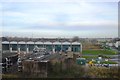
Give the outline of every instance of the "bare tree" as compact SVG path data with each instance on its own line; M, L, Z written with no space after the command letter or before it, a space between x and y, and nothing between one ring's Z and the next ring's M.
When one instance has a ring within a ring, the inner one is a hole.
M79 37L78 36L74 36L72 39L73 42L78 41L79 41Z

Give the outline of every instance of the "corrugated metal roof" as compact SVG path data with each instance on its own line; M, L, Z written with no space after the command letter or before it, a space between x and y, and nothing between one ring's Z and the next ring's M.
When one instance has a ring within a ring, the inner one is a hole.
M9 42L7 41L3 41L2 44L9 44Z
M43 44L43 42L42 42L38 41L40 42L35 42L35 44Z
M23 41L19 41L21 42L18 42L18 44L25 44L27 43Z
M54 45L61 44L61 42L57 42L59 41L53 43Z
M44 44L52 44L52 42L44 42Z
M80 45L82 43L76 42L72 42L73 45Z
M17 42L16 41L12 41L12 42L9 43L11 44L17 44Z
M38 41L40 42L35 42L35 44L49 44L53 45L51 44L56 45L62 45L60 44L65 45L72 45L70 44L75 45L80 45L82 43L78 42L71 42L73 43L69 42L65 41L67 42L61 42L57 41L52 43L53 42L47 41L48 42L44 42ZM26 42L22 41L18 42L18 44L26 44ZM11 43L10 41L10 44L17 44L17 41L12 41ZM3 41L2 44L9 44L9 43L8 41ZM27 44L34 44L34 42L33 41L29 41L28 43L27 41Z
M28 42L26 43L28 44L34 44L34 42L30 41Z
M68 42L64 42L61 44L66 45L70 45L72 43Z

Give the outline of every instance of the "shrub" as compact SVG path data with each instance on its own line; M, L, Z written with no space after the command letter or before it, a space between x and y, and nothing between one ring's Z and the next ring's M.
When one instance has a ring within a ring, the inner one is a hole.
M87 72L86 75L94 78L119 78L118 73L118 67L109 68L101 67L90 67Z

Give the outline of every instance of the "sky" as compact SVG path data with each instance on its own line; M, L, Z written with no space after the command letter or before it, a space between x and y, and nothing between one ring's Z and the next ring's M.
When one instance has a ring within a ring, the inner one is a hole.
M82 38L84 37L87 38L101 38L118 37L118 4L117 0L111 1L112 0L101 2L103 1L97 1L93 0L88 2L89 1L81 0L82 1L76 0L38 0L24 0L18 1L13 0L9 0L7 1L2 1L0 8L1 12L0 20L2 23L0 31L2 31L2 36L10 36L15 37L13 36L22 37L71 37L78 36Z

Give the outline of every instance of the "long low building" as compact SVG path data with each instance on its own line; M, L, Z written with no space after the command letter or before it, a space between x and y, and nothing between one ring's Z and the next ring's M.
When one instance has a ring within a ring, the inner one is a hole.
M34 47L36 46L40 47L45 48L49 51L53 51L53 49L56 51L66 51L70 49L72 52L77 52L81 53L82 51L82 44L79 42L66 42L68 41L64 42L55 41L57 42L52 42L46 41L48 42L44 42L36 41L38 42L27 41L29 42L21 41L20 42L14 41L3 41L2 44L2 51L8 51L12 52L17 51L19 52L24 51L28 53L29 52L33 51Z

